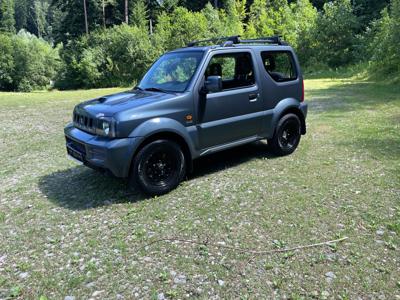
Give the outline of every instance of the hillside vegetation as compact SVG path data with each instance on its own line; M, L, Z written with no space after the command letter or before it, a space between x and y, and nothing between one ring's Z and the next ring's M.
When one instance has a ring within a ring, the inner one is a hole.
M27 91L55 87L61 89L94 88L122 86L132 86L138 81L152 62L165 51L184 46L192 40L223 36L238 35L248 38L262 37L279 34L297 50L304 72L312 73L358 65L362 66L365 74L372 78L399 82L400 54L398 47L400 40L400 0L335 0L330 2L303 0L292 1L282 0L234 0L214 1L217 6L204 1L165 0L161 1L127 0L123 1L97 0L72 1L44 0L29 1L25 0L3 0L0 6L0 90L11 91Z

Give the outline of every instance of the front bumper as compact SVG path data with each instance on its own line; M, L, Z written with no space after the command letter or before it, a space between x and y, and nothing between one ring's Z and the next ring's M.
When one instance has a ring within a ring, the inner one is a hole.
M66 126L64 130L66 141L67 153L75 159L92 168L97 169L102 169L110 171L114 176L123 178L128 177L133 154L141 142L142 138L138 137L132 138L121 138L111 139L90 134L74 127L72 123L71 123Z

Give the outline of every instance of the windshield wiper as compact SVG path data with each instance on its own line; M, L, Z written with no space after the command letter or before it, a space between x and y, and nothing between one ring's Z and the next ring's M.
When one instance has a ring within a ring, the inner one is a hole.
M135 90L139 90L143 91L143 88L139 87L140 86L136 86L132 89Z
M145 88L142 90L148 91L152 91L165 93L169 93L171 91L167 91L159 88L153 87L148 87L150 88Z

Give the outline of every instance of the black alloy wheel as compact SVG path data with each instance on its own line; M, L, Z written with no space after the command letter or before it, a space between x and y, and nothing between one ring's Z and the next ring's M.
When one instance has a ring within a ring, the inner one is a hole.
M301 135L301 123L299 117L294 114L290 113L283 116L279 121L273 138L267 141L271 149L276 155L282 156L290 154L294 152L298 145L300 141Z
M180 146L174 142L169 140L156 140L146 145L139 151L134 160L133 171L131 175L133 180L136 180L145 193L151 195L160 195L168 192L176 187L184 178L186 169L185 158Z

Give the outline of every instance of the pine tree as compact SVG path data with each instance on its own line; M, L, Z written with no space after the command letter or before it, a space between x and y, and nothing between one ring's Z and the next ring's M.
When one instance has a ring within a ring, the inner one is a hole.
M0 5L0 31L15 33L15 17L14 0L1 0Z
M15 15L16 27L16 31L18 31L23 28L27 29L28 25L29 13L29 9L28 0L15 0Z
M34 23L36 27L36 31L39 38L46 34L47 28L47 15L49 7L49 5L47 1L39 0L35 0L33 4L32 10L33 10L32 18Z
M131 2L131 8L130 10L131 12L129 17L131 21L130 22L131 24L136 26L140 28L146 28L148 23L148 11L147 6L145 0L136 0L135 2Z

